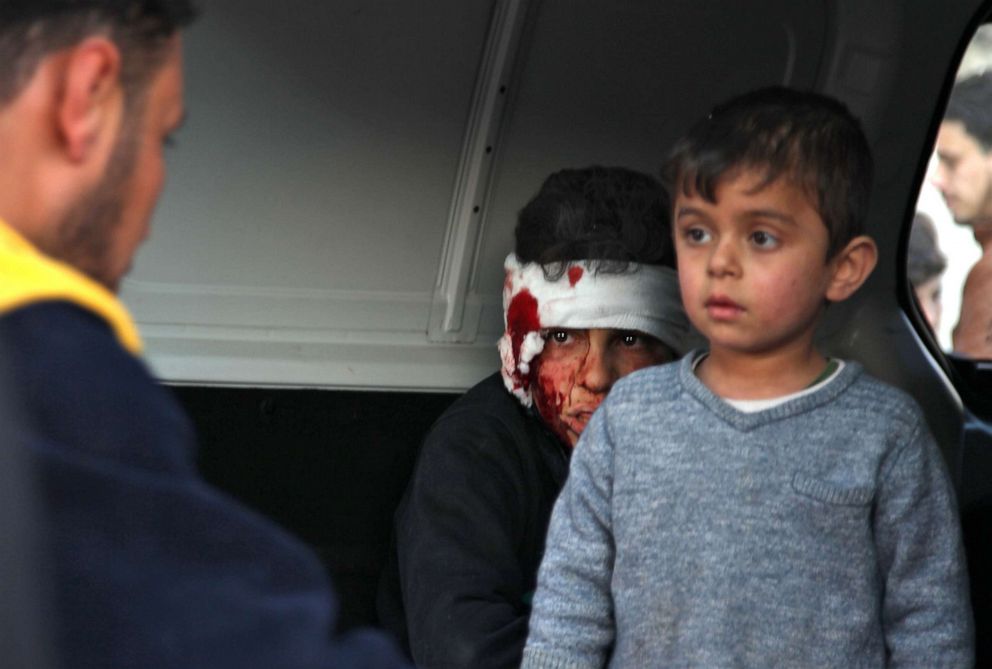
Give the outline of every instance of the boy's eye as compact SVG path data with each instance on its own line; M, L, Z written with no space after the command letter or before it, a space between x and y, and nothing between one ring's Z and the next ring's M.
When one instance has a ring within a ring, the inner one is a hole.
M553 331L549 331L546 336L546 340L550 340L558 344L563 344L568 342L570 338L570 332L563 330L555 330Z
M613 345L623 348L649 350L663 345L654 337L641 332L632 330L628 331L621 330L616 332L612 339Z
M638 334L634 332L624 332L620 334L619 340L624 347L634 347L640 345L642 342L642 337Z
M777 246L779 239L766 231L759 231L752 232L751 239L754 244L760 248L767 249Z
M619 331L613 336L612 340L615 345L626 348L630 348L635 347L641 344L641 338L638 333L631 331Z
M692 227L687 229L684 234L685 238L691 243L699 244L708 241L710 237L709 233L704 229L696 227Z

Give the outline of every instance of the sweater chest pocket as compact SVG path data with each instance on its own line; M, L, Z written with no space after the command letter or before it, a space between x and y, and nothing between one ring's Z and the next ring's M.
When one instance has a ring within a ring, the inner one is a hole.
M791 516L788 532L798 547L803 545L806 557L817 555L819 559L812 561L821 570L824 564L842 565L870 552L870 545L872 541L872 520L875 489L874 485L831 481L799 472L792 476L790 510L785 513Z
M850 507L866 506L871 503L874 495L874 487L870 485L845 485L827 481L807 475L798 471L792 478L792 487L794 491L804 496L825 504Z

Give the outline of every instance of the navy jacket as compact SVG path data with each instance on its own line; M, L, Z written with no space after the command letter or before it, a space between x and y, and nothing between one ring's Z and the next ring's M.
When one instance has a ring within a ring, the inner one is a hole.
M87 668L258 669L403 666L390 641L369 631L333 638L335 604L321 565L306 547L280 528L203 483L194 469L195 441L191 425L167 389L154 382L143 363L122 348L104 320L69 302L44 301L0 315L0 345L7 358L12 389L30 433L31 453L44 497L42 530L50 556L58 644L64 666Z

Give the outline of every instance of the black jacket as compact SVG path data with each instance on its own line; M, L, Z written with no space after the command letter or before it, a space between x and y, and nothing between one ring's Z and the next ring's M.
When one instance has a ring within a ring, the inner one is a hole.
M498 373L472 388L440 417L425 440L411 481L395 516L395 548L379 588L379 615L384 626L406 642L418 667L518 667L526 637L530 607L552 507L564 483L568 468L568 452L534 413L523 408L505 389Z

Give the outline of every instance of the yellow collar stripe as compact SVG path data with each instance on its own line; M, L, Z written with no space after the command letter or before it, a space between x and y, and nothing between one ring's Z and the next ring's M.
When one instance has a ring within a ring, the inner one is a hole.
M0 218L0 315L41 301L64 300L74 303L103 318L111 327L121 345L136 356L142 352L142 343L137 328L123 304L107 289L68 265L45 256Z

